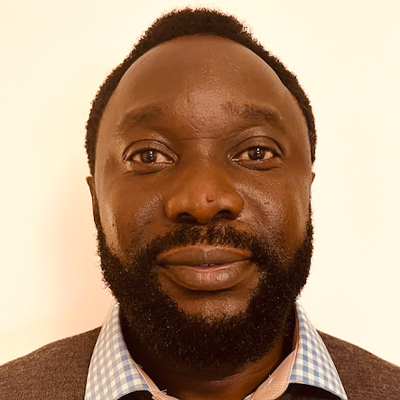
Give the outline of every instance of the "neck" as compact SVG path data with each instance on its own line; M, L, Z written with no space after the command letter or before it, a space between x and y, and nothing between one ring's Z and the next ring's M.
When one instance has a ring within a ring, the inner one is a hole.
M275 369L292 350L294 323L288 323L285 331L278 335L270 351L257 360L238 367L234 367L226 365L199 370L192 366L180 364L175 360L171 360L161 354L156 353L139 340L137 336L132 333L126 324L123 324L123 333L129 350L133 358L143 369L160 390L167 390L168 395L173 396L179 399L192 400L241 400L256 389Z

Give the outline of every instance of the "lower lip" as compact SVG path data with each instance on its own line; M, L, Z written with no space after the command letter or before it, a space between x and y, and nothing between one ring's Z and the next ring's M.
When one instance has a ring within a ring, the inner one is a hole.
M250 260L245 260L226 264L214 265L209 267L185 265L167 265L161 268L162 274L177 285L190 290L199 291L216 291L229 289L236 286L247 277L247 275L251 272L253 264Z

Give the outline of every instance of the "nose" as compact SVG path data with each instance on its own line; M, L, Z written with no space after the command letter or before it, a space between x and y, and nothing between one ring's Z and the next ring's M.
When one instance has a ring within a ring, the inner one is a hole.
M165 213L168 219L173 222L178 223L199 224L204 225L220 219L234 220L240 215L243 209L243 201L240 195L221 172L214 170L201 170L197 169L180 176L170 193L164 204Z

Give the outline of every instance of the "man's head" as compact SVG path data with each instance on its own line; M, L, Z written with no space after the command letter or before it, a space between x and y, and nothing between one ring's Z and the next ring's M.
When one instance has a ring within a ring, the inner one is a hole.
M307 278L312 252L312 234L310 199L315 140L312 115L307 99L294 78L277 60L268 55L268 59L280 72L259 56L255 49L261 51L231 18L203 11L197 13L185 12L160 19L140 43L147 43L118 79L111 94L106 91L107 82L96 98L93 109L103 104L101 111L92 111L88 126L88 152L92 175L88 180L91 191L104 277L121 305L122 316L134 336L153 350L179 362L204 368L221 364L239 366L263 356L283 334L297 297ZM237 31L237 38L217 33L222 28L214 21L225 21L225 26ZM239 43L243 36L253 47ZM171 19L176 25L172 30Z

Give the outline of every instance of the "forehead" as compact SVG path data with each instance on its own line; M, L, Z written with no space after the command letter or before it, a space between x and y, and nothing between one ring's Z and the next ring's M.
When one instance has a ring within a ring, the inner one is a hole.
M260 110L267 110L266 115L274 115L280 123L289 125L308 140L307 129L305 119L295 99L268 64L249 49L228 39L211 36L186 36L163 43L150 50L132 64L119 83L110 99L103 116L99 131L99 139L106 139L109 132L115 132L116 128L127 114L142 110L146 110L141 116L145 118L156 114L157 110L164 114L189 121L201 135L202 127L212 124L216 126L226 123L221 116L234 113L237 109Z

